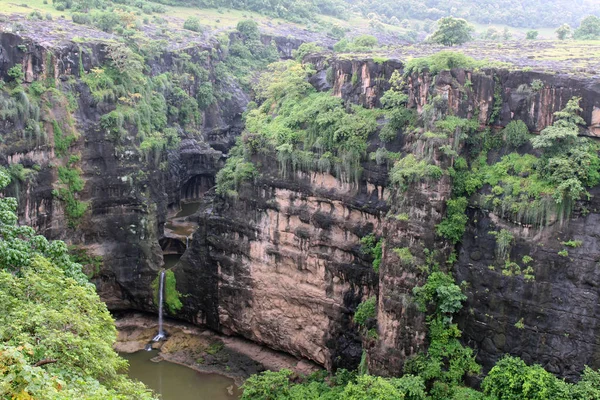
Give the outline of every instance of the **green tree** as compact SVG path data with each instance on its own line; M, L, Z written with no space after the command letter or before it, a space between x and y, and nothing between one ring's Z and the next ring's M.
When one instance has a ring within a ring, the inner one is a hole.
M254 21L250 20L243 20L238 23L236 28L238 32L239 32L247 39L257 40L260 39L260 33L258 28L258 24Z
M536 30L529 30L526 34L526 39L530 40L534 40L538 38L539 32Z
M7 75L18 84L22 83L24 79L24 75L23 68L22 64L16 64L8 70Z
M519 120L512 121L504 128L503 132L504 138L507 144L513 148L517 148L526 143L529 139L529 131L527 125L523 121Z
M570 26L567 24L562 24L555 32L559 40L564 40L568 38L571 34L572 31Z
M315 42L308 42L306 43L302 43L298 49L293 51L292 55L298 62L302 62L305 56L309 54L319 53L325 50Z
M568 101L564 109L554 113L555 121L552 125L547 127L537 136L530 140L534 148L541 149L547 154L556 154L565 150L573 146L577 140L580 125L584 125L585 121L578 115L583 111L579 105L581 98L575 97Z
M356 47L362 48L371 49L377 46L378 42L377 38L371 35L361 35L355 38L354 38L353 42Z
M537 167L541 175L556 188L553 196L556 202L566 211L570 211L574 201L579 199L583 195L587 194L585 187L594 186L600 182L600 160L598 156L597 147L586 138L578 136L580 125L585 125L585 121L578 115L583 111L579 105L580 98L574 96L567 104L563 110L554 113L555 121L552 125L545 128L538 136L531 139L532 147L543 150L543 155Z
M570 399L568 385L563 381L559 380L553 375L545 370L539 365L527 366L524 361L519 358L510 356L504 356L492 369L484 380L482 386L485 393L501 400L519 399L522 400L546 400L544 399L566 400Z
M591 15L583 19L579 27L575 31L573 35L574 39L581 40L596 40L600 39L600 18Z
M113 351L112 345L116 338L116 330L110 314L81 270L81 266L71 261L65 244L60 241L50 242L27 226L17 225L17 201L13 198L1 198L0 204L0 310L0 397L14 399L152 399L151 393L141 384L132 382L123 374L128 364ZM10 180L8 172L2 168L0 172L0 188L4 188Z
M438 43L447 46L459 45L472 40L472 33L474 29L465 19L449 17L444 17L437 21L438 28L432 35L429 40L435 43Z

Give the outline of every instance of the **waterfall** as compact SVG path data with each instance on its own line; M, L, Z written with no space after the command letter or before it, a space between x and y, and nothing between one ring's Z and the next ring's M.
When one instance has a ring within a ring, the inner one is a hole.
M186 236L186 249L189 248L189 236Z
M153 339L154 342L157 342L165 338L165 334L163 328L163 310L164 282L165 272L164 270L160 272L159 285L159 301L158 324L158 333Z

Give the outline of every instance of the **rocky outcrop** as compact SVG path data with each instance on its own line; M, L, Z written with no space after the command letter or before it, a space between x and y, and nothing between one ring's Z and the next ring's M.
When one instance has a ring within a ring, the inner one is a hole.
M182 316L196 323L206 323L214 329L241 335L273 348L311 359L329 368L355 366L361 359L360 337L351 319L353 310L364 297L375 294L377 289L377 277L360 249L359 239L381 226L382 188L366 184L357 188L325 174L295 174L282 179L277 170L265 171L265 175L251 185L245 185L239 192L239 197L233 202L217 202L215 208L206 210L200 217L201 228L195 233L192 245L175 268L179 290L189 295L184 300ZM273 165L273 159L264 161L263 165Z
M96 101L79 75L105 63L107 44L66 42L50 47L11 33L0 33L0 76L7 80L7 69L20 62L25 66L25 86L36 80L51 80L59 91L79 94L75 110L60 100L41 110L41 121L48 138L25 136L27 119L20 116L0 120L1 165L20 164L37 173L10 190L20 198L19 218L51 239L63 239L104 258L93 280L109 308L154 311L151 283L163 263L163 250L184 255L174 269L183 305L176 317L312 360L328 368L356 368L365 348L371 372L386 375L401 373L405 359L427 347L425 316L418 312L412 300L412 288L424 281L425 248L443 260L452 247L435 235L435 227L444 217L446 200L452 195L449 176L435 183L414 183L400 198L388 189L388 166L365 160L361 180L352 184L332 175L280 170L276 159L268 153L255 160L262 176L240 187L237 198L220 198L211 190L226 153L243 129L242 114L250 97L230 79L218 82L226 94L202 112L200 132L178 131L182 144L168 154L168 164L162 168L147 163L138 150L135 128L127 125L128 135L122 143L115 143L100 123L101 115L114 109L114 104ZM458 282L464 281L468 298L459 320L465 343L476 348L479 360L487 369L506 351L537 363L562 376L573 379L585 365L600 367L597 301L600 278L597 271L599 206L595 197L579 206L568 222L535 229L507 221L487 209L469 209L469 221L454 270ZM572 96L580 96L589 137L600 133L600 84L593 80L532 72L486 69L476 72L456 69L433 76L426 72L405 77L410 106L421 112L436 94L451 113L465 117L477 116L481 125L499 129L515 118L523 120L534 133L543 129ZM327 59L316 57L310 60L317 69L310 82L320 90L326 90L348 102L377 108L394 71L404 72L401 60ZM78 228L69 227L63 204L54 197L59 159L54 141L53 120L64 120L69 113L78 136L71 150L82 155L79 164L86 185L79 198L89 206ZM511 249L512 260L531 255L535 280L529 281L491 269L496 244L489 232L503 227L516 237ZM364 340L351 319L358 303L373 295L378 301L377 340ZM199 211L184 221L198 227L188 241L164 226L182 201L203 201ZM373 272L372 259L361 251L360 239L371 232L386 239L380 273ZM192 61L208 69L210 81L215 81L214 67L220 52L202 62L201 53L208 48L199 45L185 50ZM423 151L416 138L401 134L388 149L405 153ZM147 64L152 75L175 69L174 54L167 52ZM275 37L274 42L286 59L298 42ZM408 264L392 250L406 247L414 257ZM564 249L563 241L582 240L582 247ZM369 152L380 146L377 135L371 136ZM194 96L198 88L195 82L188 88Z
M597 369L600 365L598 354L598 281L597 263L600 258L595 222L598 218L597 189L590 191L591 199L579 205L569 220L563 224L556 222L544 228L535 228L503 219L487 209L470 209L467 230L459 248L459 259L454 269L456 281L464 285L468 298L460 318L464 343L475 348L484 369L488 369L505 353L517 355L529 363L541 363L547 370L569 379L576 379L585 364ZM588 126L583 135L596 136L600 98L600 86L594 80L519 71L487 70L476 73L462 70L442 71L434 79L427 72L407 78L410 105L421 111L434 95L445 99L451 114L467 117L478 116L480 124L501 127L516 119L522 119L532 132L538 132L553 122L553 113L562 109L573 96L581 97L582 115ZM406 356L425 345L421 317L410 308L410 290L415 284L415 270L410 268L392 268L399 263L390 254L392 246L386 245L380 274L378 324L380 341L370 352L370 364L379 374L398 373ZM386 239L409 246L414 255L423 247L444 251L445 243L434 236L433 229L441 218L444 200L450 197L450 188L442 184L436 188L417 186L410 188L407 194L412 208L406 230L399 229L397 221L385 221ZM521 276L506 276L498 267L494 268L496 241L489 232L507 228L514 235L515 241L510 250L510 260L520 260L525 256L531 256L535 279L528 281ZM348 99L366 98L378 88L372 85L373 73L377 68L356 78ZM563 244L569 241L581 241L581 247L571 248ZM353 61L353 70L361 72L360 62ZM343 87L347 74L333 85ZM537 90L532 89L533 81L537 81ZM429 207L430 213L422 212Z
M209 106L202 116L203 135L180 131L182 142L178 149L168 154L168 169L159 169L147 163L138 149L139 143L135 125L127 125L128 137L118 144L101 123L101 116L115 109L115 103L95 100L86 85L80 82L81 74L102 66L106 62L107 44L103 42L78 44L70 42L47 46L10 33L0 33L0 75L8 82L7 70L17 64L22 64L26 72L24 85L37 80L55 85L60 92L71 95L76 102L72 115L65 102L48 100L52 105L50 109L42 108L39 118L49 136L35 139L27 137L26 118L2 118L0 129L4 137L18 139L5 141L2 147L3 164L19 164L38 171L12 190L21 199L19 214L22 222L30 224L49 238L66 240L69 244L86 249L92 256L102 256L103 265L92 278L101 296L111 309L154 309L150 285L164 261L159 241L164 235L164 226L169 210L179 207L179 201L198 199L214 185L214 177L222 162L222 151L229 149L242 128L241 115L249 98L231 81L220 82L221 87L230 94ZM78 138L69 150L71 154L79 154L81 159L77 164L85 183L84 190L78 194L80 200L87 204L87 211L77 227L71 227L65 217L64 204L52 194L58 184L57 167L65 164L55 149L54 119L64 128L72 126L73 135ZM172 53L165 52L160 57L150 60L148 68L154 76L177 68ZM213 60L201 61L203 47L190 47L186 51L191 61L200 63L210 71ZM195 95L196 85L191 87L191 95Z

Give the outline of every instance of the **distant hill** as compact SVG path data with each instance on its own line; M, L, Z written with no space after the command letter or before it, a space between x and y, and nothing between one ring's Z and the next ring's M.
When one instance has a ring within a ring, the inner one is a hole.
M485 24L491 23L498 24L503 24L515 27L529 27L533 28L548 27L557 27L565 22L576 27L586 15L595 15L600 16L600 2L593 0L580 0L576 2L569 0L438 0L346 0L352 7L352 11L359 12L366 16L372 12L384 16L388 19L395 17L400 21L404 19L436 20L445 16L461 17L473 22Z

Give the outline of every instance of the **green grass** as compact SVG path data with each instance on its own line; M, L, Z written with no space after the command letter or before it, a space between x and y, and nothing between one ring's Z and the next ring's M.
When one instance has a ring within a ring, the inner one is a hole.
M24 14L28 14L33 11L37 10L41 11L44 17L46 13L50 13L54 17L58 17L61 15L67 15L65 11L61 12L56 10L53 6L51 0L45 5L43 0L26 0L27 7L23 6L26 2L22 1L0 0L0 13L4 14L19 13Z
M260 25L264 25L268 22L274 24L283 23L297 25L286 21L282 19L266 17L254 12L237 10L223 10L220 13L218 9L204 9L179 6L175 7L167 7L167 12L159 15L184 20L191 16L197 17L202 25L211 26L218 29L223 30L233 29L241 20L251 19L256 21ZM169 25L174 25L181 27L183 21L175 21L171 20Z

